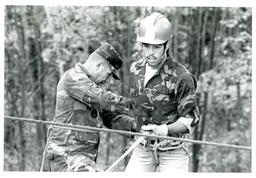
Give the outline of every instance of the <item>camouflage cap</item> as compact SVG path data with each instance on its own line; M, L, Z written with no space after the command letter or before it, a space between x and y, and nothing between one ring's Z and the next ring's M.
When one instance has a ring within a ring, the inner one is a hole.
M105 42L104 44L99 47L99 48L95 50L96 53L106 60L117 70L122 67L122 63L121 56L119 54L109 43ZM116 73L112 72L113 77L118 80L119 80L119 78Z

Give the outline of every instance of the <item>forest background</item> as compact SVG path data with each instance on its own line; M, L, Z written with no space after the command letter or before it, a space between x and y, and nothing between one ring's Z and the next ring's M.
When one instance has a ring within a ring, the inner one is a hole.
M62 74L79 62L84 62L92 51L98 47L102 42L106 41L113 45L121 55L123 60L123 67L120 72L121 82L115 84L114 91L128 97L129 69L131 63L141 57L141 46L136 41L136 32L139 22L147 15L154 11L161 12L171 20L173 36L170 47L170 52L175 59L185 65L196 77L198 81L197 96L201 114L200 125L194 131L192 139L251 146L252 60L252 8L244 7L169 7L103 6L5 6L4 87L4 114L7 115L51 121L54 116L56 93L56 86ZM12 121L4 119L4 171L39 171L43 151L47 136L47 126L31 124L24 122ZM191 154L190 168L191 172L251 172L251 154L247 151L201 145L190 145ZM111 165L132 143L126 136L110 133L101 133L101 144L97 161L100 167L104 169ZM119 165L116 171L123 171L130 157L126 157Z

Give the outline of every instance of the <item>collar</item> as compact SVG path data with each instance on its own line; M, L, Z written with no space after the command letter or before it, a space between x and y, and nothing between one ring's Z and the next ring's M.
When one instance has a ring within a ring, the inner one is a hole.
M76 68L80 70L85 73L88 77L89 78L91 78L91 76L87 70L83 65L83 64L79 62L79 63L76 64L75 67Z

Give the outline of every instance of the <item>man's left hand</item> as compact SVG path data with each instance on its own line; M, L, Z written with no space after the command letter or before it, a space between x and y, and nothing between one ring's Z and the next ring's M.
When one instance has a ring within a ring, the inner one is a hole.
M143 125L141 128L142 131L145 132L149 132L155 135L162 136L167 136L168 134L168 126L166 124L158 125L152 124L148 124L150 125Z

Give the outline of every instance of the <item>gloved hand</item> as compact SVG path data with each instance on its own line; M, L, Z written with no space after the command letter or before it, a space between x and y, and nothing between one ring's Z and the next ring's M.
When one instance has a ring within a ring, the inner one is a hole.
M168 134L168 126L166 124L158 125L152 124L148 124L150 125L143 125L141 128L142 131L145 132L149 132L151 133L152 131L152 134L160 136L167 136Z
M133 100L132 100L128 98L123 97L123 101L122 101L123 103L124 101L126 108L130 109L128 110L133 109L133 104L134 104Z

